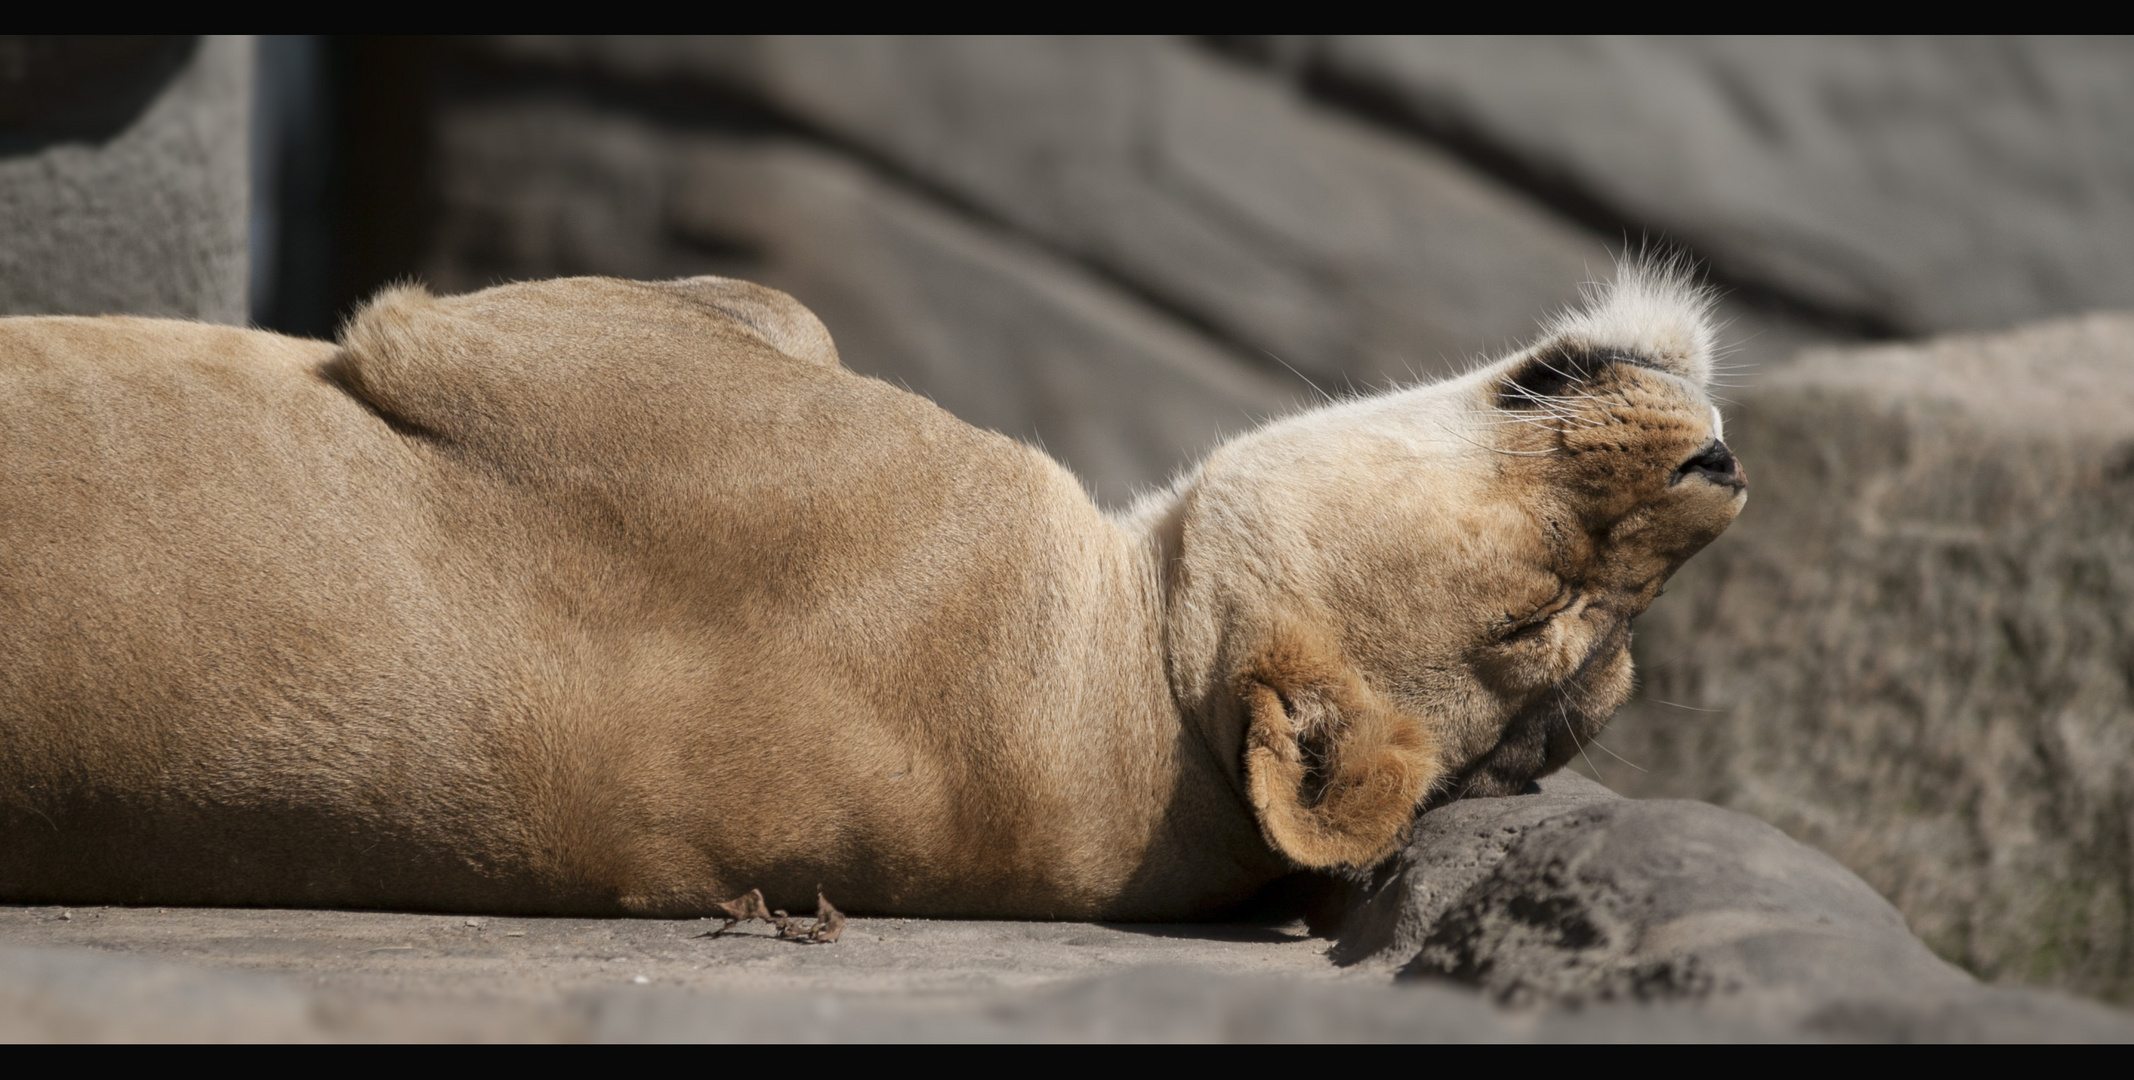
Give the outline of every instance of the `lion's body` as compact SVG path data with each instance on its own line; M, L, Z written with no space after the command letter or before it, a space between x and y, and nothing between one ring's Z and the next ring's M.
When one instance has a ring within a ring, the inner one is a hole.
M918 397L844 370L814 317L781 294L714 279L654 285L581 278L438 300L412 289L382 297L334 345L190 323L118 318L0 320L0 900L401 907L526 912L693 914L755 886L783 907L806 907L818 884L850 911L921 915L1177 918L1219 911L1294 866L1365 865L1388 852L1423 799L1500 787L1559 764L1628 687L1627 618L1739 508L1739 493L1639 478L1604 512L1565 495L1640 454L1667 467L1716 434L1696 386L1658 360L1608 375L1643 434L1581 449L1574 431L1545 468L1331 410L1333 432L1245 440L1130 518L1106 518L1064 470L1037 451L964 424ZM1489 644L1503 594L1549 595L1535 575L1597 583L1539 638ZM1437 428L1494 392L1486 372L1429 393ZM1391 496L1367 490L1402 455L1435 455ZM1376 545L1361 557L1319 533Z
M485 355L361 356L461 368L332 371L333 346L194 324L110 318L0 322L6 482L0 485L0 804L6 807L0 893L10 899L405 906L493 910L695 912L754 886L797 905L820 883L853 910L1076 916L1173 914L1149 903L1172 883L1140 865L1171 802L1178 724L1158 656L1145 556L1055 464L1015 442L965 426L921 399L825 363L800 361L671 297L632 288L579 298L611 320L696 320L686 346L597 362L515 354L527 371ZM1207 902L1234 899L1251 875L1216 867ZM1149 752L1091 754L1091 737ZM343 385L360 379L393 423ZM574 349L598 344L542 326ZM464 412L425 415L441 399Z

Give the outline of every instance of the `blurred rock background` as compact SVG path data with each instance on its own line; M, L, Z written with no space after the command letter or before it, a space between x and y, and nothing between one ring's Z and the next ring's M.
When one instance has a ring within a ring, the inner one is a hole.
M0 37L0 314L128 312L241 323L247 315L248 124L253 88L253 45L248 39L138 36L74 37Z
M0 53L0 310L178 314L326 336L364 295L402 277L448 291L558 274L743 276L791 291L825 318L850 366L921 391L970 421L1043 444L1117 506L1231 432L1315 398L1439 375L1517 342L1627 250L1664 242L1694 255L1727 292L1730 433L1753 479L1749 509L1640 622L1641 693L1577 767L1628 794L1699 797L1753 813L1832 853L1887 894L1937 951L1987 978L2051 984L2125 1000L2134 989L2134 318L2097 312L2134 308L2134 44L2092 39L1433 39L1257 37L1200 39L350 38L140 39L125 47L15 38Z

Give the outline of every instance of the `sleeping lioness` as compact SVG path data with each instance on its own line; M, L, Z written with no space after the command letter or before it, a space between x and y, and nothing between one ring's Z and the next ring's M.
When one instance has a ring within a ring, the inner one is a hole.
M1134 919L1205 917L1297 868L1363 869L1390 854L1421 807L1458 797L1509 794L1575 755L1631 688L1630 625L1675 568L1724 529L1744 503L1744 483L1705 391L1713 351L1703 296L1677 275L1635 267L1524 351L1450 381L1327 405L1238 437L1122 516L1101 513L1069 472L1037 450L959 421L922 398L842 368L822 324L785 294L730 280L556 280L439 299L412 287L380 295L333 344L195 323L119 317L0 319L0 900L351 907L696 916L753 887L778 906L808 907L818 886L850 911L879 914Z

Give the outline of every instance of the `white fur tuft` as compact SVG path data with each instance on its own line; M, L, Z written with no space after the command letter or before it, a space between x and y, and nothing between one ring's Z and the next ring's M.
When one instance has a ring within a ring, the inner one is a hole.
M1619 260L1613 282L1589 287L1586 305L1553 318L1546 326L1547 339L1576 347L1626 352L1702 386L1707 384L1712 374L1714 338L1711 316L1716 297L1713 289L1700 283L1691 260L1678 254L1658 256L1640 254Z

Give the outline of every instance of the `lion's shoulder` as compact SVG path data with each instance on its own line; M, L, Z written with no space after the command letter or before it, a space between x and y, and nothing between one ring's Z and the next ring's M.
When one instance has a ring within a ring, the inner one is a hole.
M580 277L519 284L442 298L412 286L389 290L369 303L343 330L340 352L321 368L326 377L400 432L448 449L450 458L520 478L548 477L619 489L643 480L697 487L736 485L837 493L839 499L933 501L941 489L978 486L1011 503L1031 484L1052 490L1059 467L1042 454L996 433L974 428L917 394L840 367L828 333L814 315L786 293L717 277L658 283Z
M564 461L616 463L633 454L659 455L742 412L799 408L796 399L818 396L859 378L838 366L835 347L819 320L790 295L719 277L647 284L599 277L512 284L465 295L440 297L414 285L386 290L368 303L343 327L338 354L322 368L326 377L395 427L485 457L508 462Z
M706 275L658 285L687 302L697 304L747 328L783 354L800 360L832 367L839 366L839 355L828 330L816 315L788 293L746 281Z

